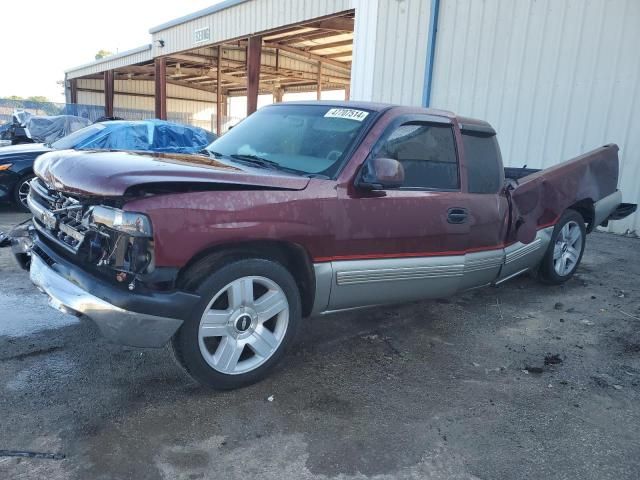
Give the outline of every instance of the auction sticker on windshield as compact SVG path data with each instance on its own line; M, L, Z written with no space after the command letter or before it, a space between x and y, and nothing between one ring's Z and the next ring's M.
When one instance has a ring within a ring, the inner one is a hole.
M354 109L342 108L332 108L325 113L324 117L329 118L336 118L349 119L361 122L368 116L369 112Z

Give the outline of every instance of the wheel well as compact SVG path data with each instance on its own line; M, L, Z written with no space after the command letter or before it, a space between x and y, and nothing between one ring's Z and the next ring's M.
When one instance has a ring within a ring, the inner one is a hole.
M593 200L589 199L584 199L575 203L568 208L576 211L581 214L587 224L587 233L590 233L596 227L593 224L595 215L594 204Z
M200 283L215 269L232 261L249 257L266 259L278 262L291 272L300 290L303 316L308 316L313 308L315 292L315 278L313 266L310 256L302 246L291 242L266 240L221 245L211 248L197 254L180 270L176 282L177 286L187 291L195 291Z
M34 174L33 170L30 168L28 169L20 172L19 175L18 181L14 184L13 188L14 190L18 188L20 183L24 178L29 176L33 176Z

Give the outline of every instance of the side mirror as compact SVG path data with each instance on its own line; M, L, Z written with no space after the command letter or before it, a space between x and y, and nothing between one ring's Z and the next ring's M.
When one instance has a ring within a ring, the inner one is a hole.
M401 163L394 159L382 157L369 159L366 163L356 184L357 187L368 190L381 190L401 187L404 183L404 169Z

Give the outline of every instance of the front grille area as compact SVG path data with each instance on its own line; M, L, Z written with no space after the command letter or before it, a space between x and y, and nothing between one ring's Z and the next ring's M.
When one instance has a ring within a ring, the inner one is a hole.
M132 236L114 228L95 216L96 207L103 204L98 199L77 197L48 188L42 180L36 178L31 182L28 204L33 216L33 223L38 235L38 239L43 245L81 269L104 278L125 288L133 288L140 275L153 271L153 240L149 237Z
M36 228L49 238L68 250L77 253L89 229L87 225L83 225L83 216L89 207L82 204L79 200L48 188L41 180L36 178L32 181L29 196L29 207L34 216L34 221Z

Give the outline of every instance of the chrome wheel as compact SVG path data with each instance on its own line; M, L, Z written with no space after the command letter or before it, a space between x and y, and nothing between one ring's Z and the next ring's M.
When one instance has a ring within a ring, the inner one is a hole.
M27 198L29 194L30 189L30 185L29 184L31 180L31 178L29 178L23 181L22 181L18 187L18 198L21 204L26 208L28 208L27 202Z
M560 276L565 276L572 272L579 260L583 246L582 232L578 223L572 220L566 223L559 232L554 245L553 256L553 261L555 272Z
M289 321L289 306L286 295L280 286L268 278L259 276L245 276L237 279L222 288L210 301L201 318L198 331L198 341L201 354L208 365L219 372L232 375L245 373L255 369L268 360L276 351L284 339Z

